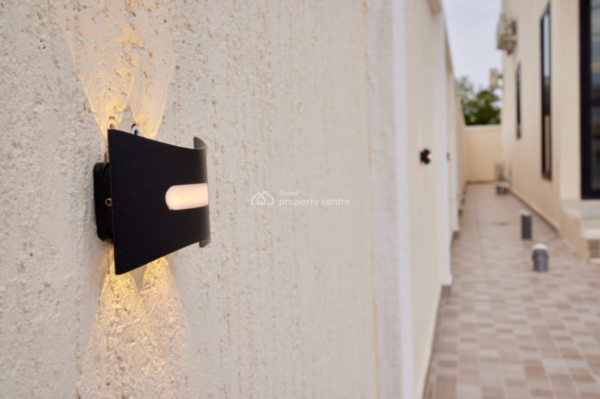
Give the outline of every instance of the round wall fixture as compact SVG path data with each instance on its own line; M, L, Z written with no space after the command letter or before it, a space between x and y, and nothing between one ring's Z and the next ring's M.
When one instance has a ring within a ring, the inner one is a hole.
M109 162L94 165L94 189L97 232L99 238L112 242L114 246L115 271L117 275L128 272L196 242L203 248L210 243L209 203L207 169L207 147L200 138L194 138L194 148L183 148L148 139L138 135L138 128L134 125L133 134L113 129L108 129Z

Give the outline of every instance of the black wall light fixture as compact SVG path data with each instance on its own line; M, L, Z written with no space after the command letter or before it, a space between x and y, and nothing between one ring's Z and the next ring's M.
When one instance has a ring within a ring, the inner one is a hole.
M430 151L427 149L423 149L420 153L420 161L426 165L430 163L432 159L432 155Z
M194 138L194 149L188 149L162 143L118 130L109 129L108 134L108 162L94 165L94 190L97 233L100 238L114 242L115 274L123 274L193 243L199 243L201 248L210 244L210 233L207 176L206 145L200 138Z

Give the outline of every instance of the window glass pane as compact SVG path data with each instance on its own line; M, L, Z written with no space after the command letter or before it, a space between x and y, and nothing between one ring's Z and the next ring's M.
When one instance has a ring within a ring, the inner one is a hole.
M591 188L594 190L600 190L600 0L591 0L591 38L590 42L591 48L590 66L591 70L591 142L589 148L591 152Z
M542 125L541 129L542 135L542 175L547 178L551 178L552 170L552 159L551 120L551 31L550 8L548 7L541 20L541 63L542 85Z
M550 17L549 13L546 13L543 18L543 31L544 51L543 68L544 78L550 78L550 70L551 66L550 59Z

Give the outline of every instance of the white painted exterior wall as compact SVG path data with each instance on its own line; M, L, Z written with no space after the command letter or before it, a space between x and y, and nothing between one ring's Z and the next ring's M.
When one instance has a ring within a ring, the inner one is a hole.
M379 377L381 398L422 398L428 367L437 310L442 285L451 285L450 248L452 233L459 230L458 215L460 203L458 199L464 188L463 170L466 164L463 146L464 121L452 68L443 13L435 4L418 0L382 0L370 2L368 25L369 41L370 122L372 139L374 263L379 349ZM420 151L426 147L432 151L433 161L427 167L420 162Z
M89 2L81 0L53 6L11 0L0 13L3 154L0 158L1 203L0 334L0 397L262 397L340 397L421 398L425 381L441 286L452 282L449 258L451 232L459 230L458 200L466 179L463 128L441 6L434 0L372 0L352 3L336 1L282 4L263 2L153 3ZM135 120L145 136L188 148L196 134L207 143L212 242L205 250L192 245L134 272L118 277L111 272L111 246L96 238L91 171L106 151L105 129L112 123L126 131ZM349 198L350 207L251 207L249 198L262 189L283 200L282 190L301 198ZM426 167L418 161L423 147L431 148L435 160Z
M553 180L544 179L541 174L541 96L540 53L540 20L548 1L531 1L507 0L507 6L517 19L518 27L517 49L510 57L503 53L503 70L505 92L503 96L503 145L505 162L512 178L512 190L527 201L534 205L541 214L558 227L560 216L560 203L558 193L560 173L557 169L559 156L553 156ZM515 80L516 68L520 61L522 66L522 139L516 140L516 99ZM560 133L554 127L554 117L552 132L553 138L552 148L553 154L557 154ZM552 13L551 36L555 38L557 25L553 22L557 11L553 8ZM552 81L556 83L556 69L553 68ZM552 66L557 56L556 51L552 51ZM578 2L569 2L574 5Z
M406 193L408 189L408 133L406 121L406 66L405 7L404 1L379 0L370 2L368 16L368 51L369 69L373 204L374 277L377 313L379 364L379 389L382 398L415 398L414 385L412 327L412 302L410 250L411 246L409 202Z
M501 125L483 125L481 126L468 126L465 130L465 138L468 156L468 181L476 183L496 181L496 163L503 163L502 150L502 130Z
M322 3L210 2L141 3L74 1L56 9L40 2L8 1L0 12L1 122L3 126L0 177L2 184L0 259L0 398L210 397L376 397L378 388L372 260L371 193L365 17L363 3L331 2ZM96 237L93 205L92 166L103 159L107 141L102 132L113 116L120 128L129 130L132 121L131 110L142 126L142 133L168 143L191 147L194 134L207 142L211 212L212 243L204 250L192 245L129 275L115 276L109 272L112 248ZM321 208L252 207L248 201L259 190L267 190L277 197L279 190L297 191L303 198L348 198L352 206Z
M421 396L425 382L435 327L436 314L442 286L451 284L452 278L450 266L451 218L459 219L457 215L450 217L450 211L458 213L458 206L454 207L454 192L460 192L458 176L460 163L454 160L459 152L453 152L451 143L459 139L461 131L450 129L450 113L460 112L449 93L456 97L456 90L446 36L444 16L438 2L407 0L407 32L408 94L410 100L408 104L410 205L411 223L411 257L412 267L414 359L417 397ZM428 166L419 162L419 153L424 148L431 149L433 160ZM448 182L455 182L451 190Z
M502 7L517 20L517 46L512 54L503 53L503 83L502 139L503 157L507 170L512 178L512 190L554 226L565 240L584 257L589 257L587 242L582 237L583 226L580 218L567 209L575 202L579 208L585 208L581 203L580 104L579 1L564 1L556 0L538 1L506 0ZM545 9L550 3L551 9L551 56L552 74L551 79L552 180L544 179L541 174L541 87L540 20ZM519 140L516 136L516 69L521 63L522 119L522 136Z

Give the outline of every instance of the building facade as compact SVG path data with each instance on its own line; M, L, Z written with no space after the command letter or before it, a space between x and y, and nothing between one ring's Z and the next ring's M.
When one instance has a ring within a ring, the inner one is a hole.
M499 47L503 49L503 85L502 146L505 172L512 184L512 191L553 225L573 248L584 258L597 259L600 255L598 244L600 237L600 197L598 189L599 157L596 131L598 123L596 94L598 73L597 60L600 55L596 34L600 29L600 12L597 2L590 0L564 1L531 1L503 0L503 16L499 28Z
M443 11L439 1L408 0L404 1L376 1L369 3L368 20L368 44L373 193L374 259L374 276L377 313L381 397L421 397L427 373L438 305L443 286L451 286L450 246L453 235L459 230L459 210L461 194L467 178L466 148L464 140L464 120L454 76ZM423 149L431 150L432 162L427 164L420 162L420 154Z
M439 0L396 0L280 2L138 2L73 0L58 4L16 1L5 2L0 13L0 53L2 124L0 231L0 397L91 398L258 397L421 398L425 382L442 287L451 285L450 244L459 227L460 196L468 177L464 124L453 71L443 11ZM212 243L202 251L193 245L123 276L114 274L112 247L96 237L92 168L107 152L106 129L111 126L127 131L135 121L143 136L179 146L191 146L193 136L200 136L207 144ZM348 207L289 206L289 197L308 200L348 199ZM273 205L254 206L250 199L266 191L274 198ZM433 157L428 165L420 159L425 148Z

